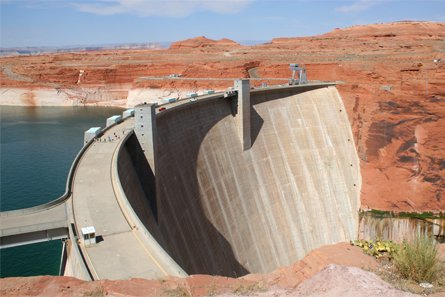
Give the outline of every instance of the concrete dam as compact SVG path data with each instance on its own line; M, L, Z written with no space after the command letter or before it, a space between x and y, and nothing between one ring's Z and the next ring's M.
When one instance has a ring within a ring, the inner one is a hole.
M280 266L289 265L319 246L357 238L361 180L359 162L348 117L337 89L331 85L303 85L238 91L238 96L219 96L168 105L165 111L158 106L135 106L135 132L122 144L117 161L117 170L121 186L135 214L159 244L187 274L215 274L235 277L250 273L269 272ZM139 131L137 125L145 129L148 125L149 135ZM146 109L151 109L151 118L146 119ZM247 101L242 96L249 97Z

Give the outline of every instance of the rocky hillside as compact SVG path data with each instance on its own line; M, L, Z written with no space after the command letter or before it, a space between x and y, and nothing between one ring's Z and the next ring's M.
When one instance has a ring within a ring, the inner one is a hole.
M23 278L14 278L0 279L0 296L12 296L123 296L216 296L222 294L228 294L225 296L236 296L270 291L282 296L287 291L292 292L302 282L318 273L328 264L336 264L368 269L376 268L377 263L373 258L362 253L360 249L345 243L322 247L312 252L302 260L289 267L281 268L268 275L249 275L238 279L215 276L201 275L195 275L185 278L170 278L159 280L136 279L117 281L104 280L92 282L87 282L69 277L57 277L43 276ZM360 275L355 275L355 279L360 279ZM350 288L349 284L346 289ZM356 296L364 296L360 294Z
M283 80L269 80L268 83L285 83L290 76L289 63L299 63L306 66L309 80L340 81L338 88L344 100L353 130L360 158L363 179L362 196L362 209L445 212L445 23L413 22L399 22L337 29L323 35L300 38L277 38L266 44L254 46L242 46L230 40L216 41L201 37L172 44L171 49L159 50L128 50L93 52L81 52L0 58L1 71L0 76L1 102L34 105L44 104L43 96L52 96L52 104L68 105L73 104L116 104L124 106L129 102L134 103L130 95L147 88L168 94L173 91L180 94L182 90L196 90L208 88L220 89L230 86L233 82L222 79L246 77L257 78L287 78ZM165 78L172 74L181 74L186 80ZM213 80L194 80L190 78L213 78ZM262 81L254 81L255 86Z
M347 243L323 246L311 252L303 259L288 267L282 267L268 274L251 274L237 279L217 276L201 275L194 275L184 278L169 278L154 280L140 279L120 280L116 281L108 280L89 282L70 277L58 277L44 276L0 279L0 297L36 296L125 296L166 297L188 297L209 296L232 297L242 296L273 297L277 296L318 297L343 296L347 297L366 296L377 296L400 297L423 296L431 292L416 285L411 290L423 295L417 295L397 290L389 284L385 282L371 271L379 271L382 266L373 257L366 255L358 248ZM439 297L444 296L445 288L437 287L429 297ZM441 244L439 248L440 259L445 261L445 245Z

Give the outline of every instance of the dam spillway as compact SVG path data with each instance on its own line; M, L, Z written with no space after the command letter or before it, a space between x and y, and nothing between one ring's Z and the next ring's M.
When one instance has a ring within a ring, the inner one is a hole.
M155 170L148 165L135 134L129 138L120 154L118 164L119 178L128 200L138 217L166 252L189 274L210 274L237 276L252 273L268 272L280 266L288 265L303 257L313 249L323 245L357 238L359 200L361 181L359 163L348 118L337 88L332 87L308 87L250 93L250 119L251 147L245 151L240 143L235 108L236 98L222 98L195 102L156 114L156 153Z

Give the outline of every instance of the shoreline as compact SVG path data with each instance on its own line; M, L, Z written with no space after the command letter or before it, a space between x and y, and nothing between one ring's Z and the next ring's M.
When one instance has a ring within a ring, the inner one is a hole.
M31 107L44 106L62 107L77 106L119 107L122 108L131 108L143 102L150 102L152 103L159 102L163 99L173 97L184 97L185 93L196 92L195 90L178 90L142 88L133 88L128 85L114 85L106 87L100 86L101 87L63 88L50 88L46 87L34 88L0 87L0 106L27 106Z

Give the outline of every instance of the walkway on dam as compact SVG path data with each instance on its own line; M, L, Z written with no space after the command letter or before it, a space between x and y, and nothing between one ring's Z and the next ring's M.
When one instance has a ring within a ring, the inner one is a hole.
M124 122L111 128L101 137L102 142L95 141L89 148L80 162L74 180L72 197L74 214L78 232L84 227L95 226L98 243L88 246L82 246L89 267L95 279L126 279L134 277L149 278L160 278L167 274L149 251L143 240L136 230L130 226L115 194L112 174L113 158L116 153L120 143L124 138L125 134L130 132L134 125L134 119L129 119ZM115 139L110 143L109 138Z
M0 238L2 248L18 246L18 245L34 243L55 239L65 238L68 236L67 225L67 217L65 203L63 201L51 207L42 207L38 206L22 210L9 211L0 213Z

